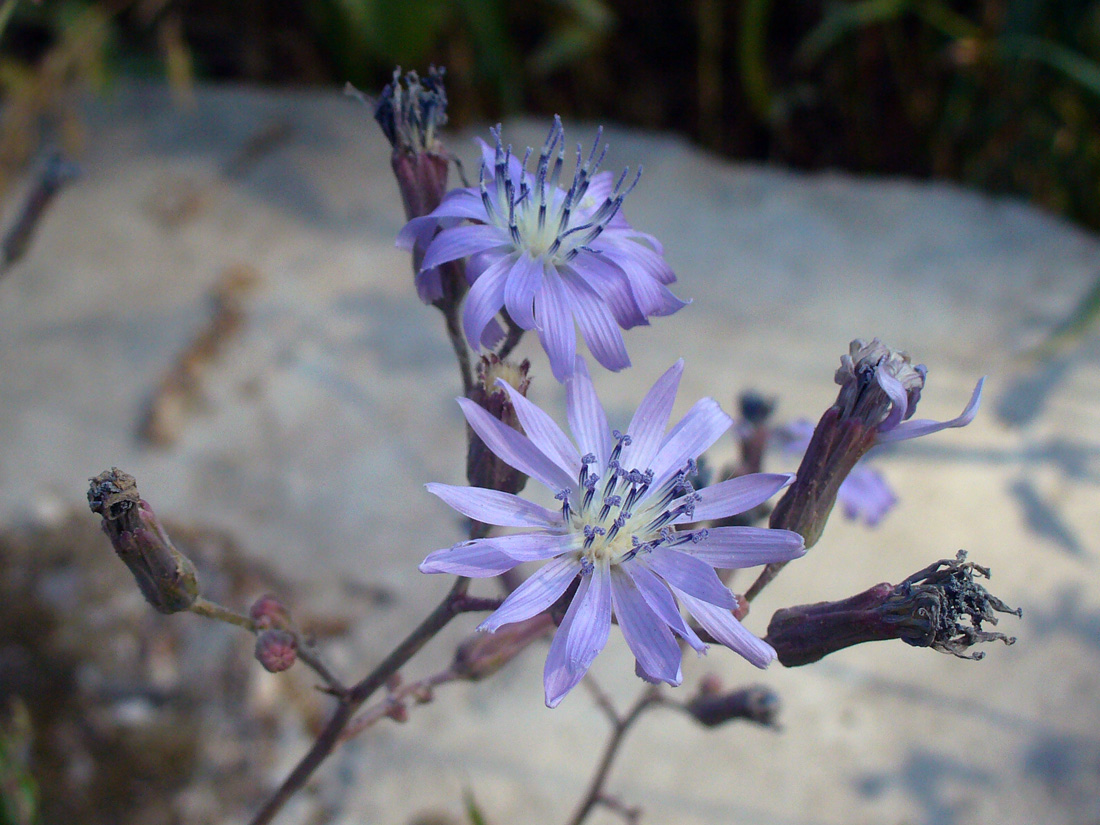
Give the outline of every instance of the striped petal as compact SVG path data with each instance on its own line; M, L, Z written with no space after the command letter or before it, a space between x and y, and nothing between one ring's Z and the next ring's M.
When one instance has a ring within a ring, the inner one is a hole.
M754 473L726 480L701 490L695 495L699 496L689 521L700 521L725 518L736 514L745 512L768 500L777 492L792 483L796 477L792 474L776 474ZM672 507L676 507L679 502L673 502Z
M421 270L431 269L444 263L495 248L503 248L509 244L509 239L504 231L494 226L486 225L465 225L441 231L432 241L428 247L421 265Z
M503 604L478 627L479 630L493 632L503 625L522 621L543 612L558 600L581 571L580 561L571 556L563 556L548 563L532 575L510 594Z
M576 356L574 372L565 382L567 397L567 415L571 431L582 453L595 455L600 472L606 467L613 444L605 411L597 395L583 358Z
M620 569L611 570L611 595L615 615L627 644L637 661L639 669L652 679L665 682L671 685L679 685L682 680L680 650L667 624L660 619L649 606L628 575Z
M776 562L784 562L803 556L806 550L802 536L792 531L776 529L742 526L713 527L705 531L705 536L690 546L689 554L710 566L721 569L738 569Z
M438 483L428 483L425 488L461 514L482 523L508 527L523 527L548 529L562 526L561 515L510 493L476 487L455 486Z
M757 667L764 668L777 658L773 648L744 628L729 610L684 594L680 595L685 607L706 631L717 641L733 650Z
M970 423L978 413L985 377L978 381L967 405L959 416L948 421L938 422L931 420L910 420L902 422L892 429L884 431L880 431L876 438L876 443L886 443L906 440L923 436L949 428L963 427Z
M544 454L525 436L497 420L475 402L465 398L458 398L458 402L470 426L491 451L510 466L538 480L555 492L575 486L575 479Z

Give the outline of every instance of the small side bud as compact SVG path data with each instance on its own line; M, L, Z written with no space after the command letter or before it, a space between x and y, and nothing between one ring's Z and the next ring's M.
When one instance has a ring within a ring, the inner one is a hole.
M705 688L701 685L699 693L684 707L700 724L709 727L715 727L736 719L742 719L769 727L775 727L778 714L781 708L779 696L772 689L762 686L754 686L725 693L717 693Z
M266 670L272 673L278 673L288 669L296 662L298 644L295 635L287 630L279 629L263 630L258 636L255 645L255 657Z
M250 609L249 614L257 630L279 629L289 630L292 625L290 610L273 594L265 594L255 601Z
M140 498L134 477L113 467L91 479L88 495L90 510L103 518L102 529L111 541L117 555L127 565L146 600L159 612L168 614L188 610L200 593L194 564L176 549L147 502Z
M490 354L482 357L479 364L477 380L469 398L512 429L523 432L516 413L505 391L497 385L497 380L502 379L525 396L530 386L530 362L526 360L516 365ZM468 427L467 477L471 485L515 494L521 491L526 483L528 476L506 464L489 449L485 445L472 429Z
M478 633L470 637L457 648L451 669L458 677L473 681L479 681L494 674L511 661L533 641L547 634L554 624L552 618L545 612L529 619L504 626L492 633Z
M836 651L864 642L899 639L912 646L927 647L962 658L980 660L985 654L967 651L975 644L997 640L1013 645L1015 638L982 629L982 623L998 624L997 612L1021 616L1021 611L1010 607L975 580L975 574L989 578L989 569L966 561L966 553L961 550L955 560L942 560L916 573L897 585L882 583L846 600L798 606L777 611L769 624L766 640L776 650L780 663L789 668L815 662Z
M400 702L393 705L386 711L385 716L400 724L408 721L409 715L407 706Z

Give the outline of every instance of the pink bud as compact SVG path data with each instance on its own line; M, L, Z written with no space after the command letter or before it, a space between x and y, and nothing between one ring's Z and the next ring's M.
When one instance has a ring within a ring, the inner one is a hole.
M255 649L255 657L267 671L274 673L282 672L288 669L295 663L297 656L297 640L294 634L282 629L270 629L262 631L257 638Z
M255 601L250 609L249 614L258 630L279 629L288 630L292 624L289 609L273 594L265 594Z

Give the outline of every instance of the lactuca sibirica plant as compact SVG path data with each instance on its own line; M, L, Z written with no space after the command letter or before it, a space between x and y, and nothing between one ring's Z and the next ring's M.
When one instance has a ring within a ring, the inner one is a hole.
M391 160L407 222L396 242L410 252L416 294L441 311L460 372L467 444L454 450L456 463L465 458L469 487L428 482L426 490L469 519L467 539L426 554L410 529L408 563L424 572L452 576L444 598L383 657L354 682L334 668L277 597L268 593L243 612L209 600L193 565L176 549L131 477L115 468L94 478L88 497L116 551L155 610L191 613L233 624L256 635L255 656L266 670L278 673L300 662L313 671L335 706L313 745L250 821L255 825L271 822L341 742L385 720L401 722L450 681L486 682L533 644L549 639L542 701L554 708L584 679L612 724L612 734L591 782L568 822L580 825L599 804L612 805L603 787L624 735L651 707L673 708L709 728L735 720L771 726L781 710L773 690L757 685L727 688L685 666L683 652L721 644L761 669L777 658L784 667L805 666L850 645L894 639L967 658L973 644L1011 638L982 628L1010 608L974 578L990 572L960 556L839 601L798 604L776 612L763 639L742 625L752 600L789 563L817 543L857 464L873 447L968 424L978 412L982 381L959 417L941 423L913 418L928 370L878 341L854 340L835 374L838 398L804 437L797 474L763 471L772 402L743 402L739 462L714 475L703 454L731 429L732 420L713 398L701 399L669 427L684 362L678 361L647 390L626 426L610 422L576 335L601 367L618 372L630 365L622 332L687 306L667 288L676 280L658 241L627 223L622 204L640 177L599 171L606 149L599 132L590 150L568 157L563 125L556 117L541 150L515 155L498 126L483 144L477 183L446 191L452 156L441 139L447 106L441 70L422 76L397 72L374 104L374 114L392 148ZM642 690L629 710L620 713L589 670L604 646L623 642L633 654ZM446 625L467 612L484 616L441 669L412 683L400 672ZM564 386L569 434L531 398L547 371ZM537 333L546 361L513 363L508 357L526 332ZM764 565L750 588L734 593L730 571ZM880 515L894 498L880 487L859 506ZM545 488L544 504L523 495L529 478ZM485 580L483 595L470 594L471 579Z

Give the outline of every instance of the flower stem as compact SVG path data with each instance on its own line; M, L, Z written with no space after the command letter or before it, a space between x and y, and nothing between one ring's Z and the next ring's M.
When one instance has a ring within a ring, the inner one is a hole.
M612 732L604 751L602 758L590 784L588 791L569 821L568 825L580 825L587 817L595 806L604 801L603 788L612 765L626 734L646 709L662 701L661 695L657 687L648 687L639 697L625 716L620 718L614 715L613 710L609 713L613 720ZM597 700L606 713L608 706L600 698L601 694L597 692Z
M297 656L302 662L316 672L326 684L328 692L339 696L348 691L342 681L323 660L312 639L291 628L298 643ZM250 617L202 597L198 596L188 609L192 612L203 617L233 625L254 634L259 631Z
M371 673L340 696L336 709L314 744L267 802L251 821L250 825L265 825L273 820L289 799L303 787L315 771L337 746L344 730L357 710L457 614L456 603L464 597L469 583L469 578L459 577L445 598Z

